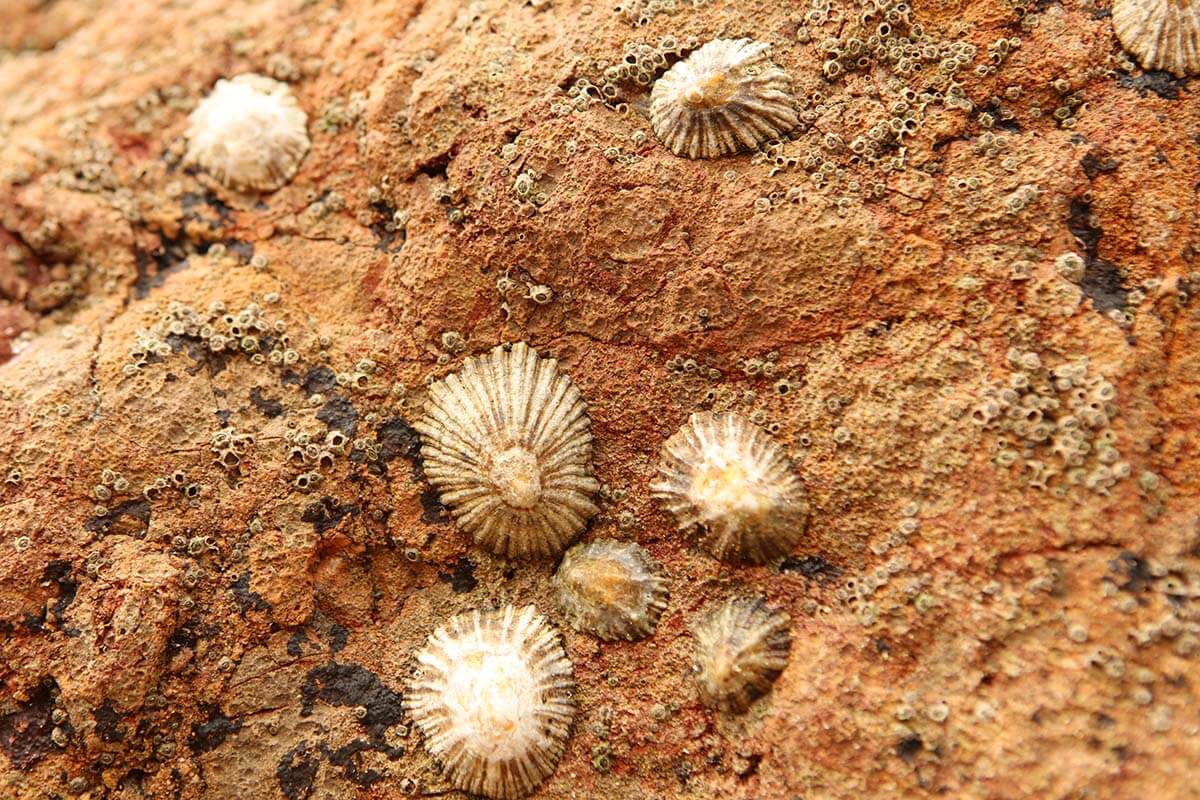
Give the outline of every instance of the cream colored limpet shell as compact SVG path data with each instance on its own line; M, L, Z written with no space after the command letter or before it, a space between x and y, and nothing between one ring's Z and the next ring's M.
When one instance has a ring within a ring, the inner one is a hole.
M787 74L768 59L769 45L747 39L730 40L718 39L707 43L668 70L655 84L651 92L650 119L655 135L677 155L693 158L714 158L756 148L788 132L799 123Z
M592 440L585 402L554 359L543 359L524 342L499 346L485 356L467 359L461 370L431 385L425 415L415 426L421 435L424 472L462 528L473 536L476 543L497 555L509 557L557 555L579 534L597 509L591 499L600 486L591 473Z
M424 736L426 749L439 760L447 777L456 788L498 800L511 800L528 795L553 772L565 748L575 710L573 669L556 631L531 605L519 610L510 605L499 611L477 611L453 617L434 632L417 656L418 671L404 702Z
M765 432L737 413L694 413L686 424L663 444L658 480L651 485L652 492L675 517L681 529L697 528L702 532L701 547L722 561L764 563L789 553L805 532L808 511L803 487L783 450Z
M733 598L713 608L695 629L696 645L693 667L702 701L709 707L732 713L743 713L757 699L769 692L773 683L786 666L790 650L789 616L783 611L769 607L761 599Z
M642 547L634 543L609 540L599 540L594 542L576 545L566 552L554 578L561 605L571 618L575 627L605 640L636 640L652 634L667 605L668 595L667 579L661 568Z
M307 116L298 104L288 85L262 75L247 73L228 79L218 80L212 91L191 113L186 133L188 144L184 162L209 173L227 187L237 190L274 191L292 180L311 143L306 130Z
M1112 23L1117 36L1123 48L1135 56L1143 68L1151 70L1164 70L1179 78L1200 73L1200 0L1114 0L1112 7Z

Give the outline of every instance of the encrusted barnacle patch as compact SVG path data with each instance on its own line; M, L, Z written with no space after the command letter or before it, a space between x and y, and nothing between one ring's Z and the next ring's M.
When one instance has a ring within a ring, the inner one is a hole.
M786 554L797 544L806 529L807 510L802 483L794 473L784 452L764 431L736 413L694 413L688 423L664 442L658 480L651 486L652 492L676 518L681 529L699 528L703 534L701 546L715 557L728 561L745 560L761 564Z
M660 566L638 544L606 540L577 545L566 552L554 579L561 605L571 617L576 628L606 640L637 640L650 635L666 608L668 596L667 581Z
M556 631L531 605L519 610L508 605L500 611L476 611L454 617L437 629L417 656L418 673L404 702L425 738L425 744L456 788L498 800L525 797L553 772L563 752L574 713L574 672Z
M650 119L655 135L677 155L693 158L714 158L756 148L788 132L799 123L787 74L768 59L769 44L745 39L731 40L717 39L707 43L668 70L654 85L651 96Z
M709 707L732 713L743 713L756 700L766 694L787 663L790 648L789 617L783 611L767 606L763 600L752 598L733 598L712 609L695 630L696 648L693 666L701 699Z
M581 530L597 509L591 498L600 487L591 472L592 438L585 404L579 392L553 359L543 359L524 342L499 346L485 356L467 359L461 371L431 385L425 416L415 426L421 434L425 473L462 528L480 545L498 555L513 557L558 554Z
M288 85L262 75L247 73L228 79L218 80L212 91L191 113L186 134L188 141L185 161L211 174L225 186L238 190L274 191L290 181L308 150L310 142L306 129L307 116L298 104Z
M1179 79L1191 74L1200 74L1200 0L1114 0L1112 7L1112 19L1114 30L1123 48L1135 56L1143 68L1151 70L1166 70Z

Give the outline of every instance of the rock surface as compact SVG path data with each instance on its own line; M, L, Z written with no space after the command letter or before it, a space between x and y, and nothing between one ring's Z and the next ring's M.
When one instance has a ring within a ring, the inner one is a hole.
M0 796L18 798L388 798L449 792L400 703L416 650L440 620L487 603L532 603L562 629L578 682L576 729L539 798L1146 797L1193 798L1200 751L1200 487L1198 479L1200 106L1196 82L1140 70L1115 42L1106 1L918 0L908 20L876 14L859 36L859 2L624 0L617 9L573 0L303 0L164 3L4 0L0 33L0 719ZM637 540L671 576L671 602L652 637L608 644L572 630L552 593L553 560L505 563L470 545L424 480L415 430L427 382L500 342L522 339L558 359L590 404L602 510L583 537ZM741 410L783 444L807 488L812 514L803 545L780 563L732 568L705 555L648 496L660 444L697 409ZM794 83L803 125L768 151L702 162L676 158L649 133L647 83L686 50L713 37L765 40ZM218 79L253 70L289 82L308 116L312 147L291 184L265 195L235 193L181 166L187 115ZM791 659L769 695L737 718L705 708L689 673L695 625L707 605L737 592L758 593L791 615ZM171 331L185 317L219 330L263 321L258 356ZM335 430L347 443L313 457Z

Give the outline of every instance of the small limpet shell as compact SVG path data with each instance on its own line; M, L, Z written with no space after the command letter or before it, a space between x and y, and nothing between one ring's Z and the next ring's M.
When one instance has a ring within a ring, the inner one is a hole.
M238 190L249 189L267 191L278 189L292 179L310 144L306 128L307 116L298 104L288 85L262 75L248 73L217 81L212 91L191 113L186 135L188 141L185 162L209 173L227 187Z
M789 616L782 611L769 607L762 599L733 598L712 609L695 630L696 648L693 667L702 701L709 707L732 713L743 713L756 700L766 694L787 663L790 649Z
M699 528L703 534L701 547L721 560L763 563L787 554L801 539L808 519L803 487L782 449L765 432L737 413L694 413L686 424L663 444L658 480L651 485L652 493L675 516L681 529Z
M572 619L575 627L605 640L637 640L652 634L667 605L668 593L667 580L660 566L636 543L599 540L594 542L576 545L567 551L554 577L561 605Z
M655 135L677 155L693 158L714 158L756 148L790 131L799 121L787 74L768 59L770 45L748 39L729 40L717 39L707 43L676 64L658 79L651 92L650 119Z

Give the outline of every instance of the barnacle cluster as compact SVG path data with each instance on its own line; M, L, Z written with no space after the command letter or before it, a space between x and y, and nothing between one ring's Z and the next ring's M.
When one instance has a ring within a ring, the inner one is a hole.
M246 454L248 447L254 444L255 439L252 434L240 433L231 427L226 427L215 432L211 438L210 447L214 457L214 464L232 472L237 470L241 463L242 457Z
M465 531L472 534L476 542L494 553L511 557L557 554L577 535L597 509L591 499L599 487L591 471L592 438L585 404L578 390L553 359L543 359L524 342L498 346L485 356L467 359L462 369L431 385L426 413L416 426L421 435L425 474Z
M653 494L675 516L681 529L699 528L702 533L701 547L722 560L764 563L787 553L798 543L805 530L807 511L803 488L786 455L770 436L738 413L694 413L689 421L663 444L658 480L651 486Z
M1133 54L1146 70L1166 70L1178 78L1200 73L1200 0L1114 0L1112 7L1112 21L1114 30L1123 48Z
M789 618L787 614L769 606L760 598L732 598L711 609L695 629L696 647L693 668L702 701L709 706L726 712L739 713L746 711L753 702L767 693L776 679L786 666L790 649Z
M675 154L695 158L713 158L753 149L790 131L798 122L789 79L786 73L769 60L770 45L748 39L729 40L719 39L709 42L669 69L655 84L651 95L650 118L654 132Z
M1064 494L1074 485L1105 495L1117 481L1130 475L1130 464L1121 458L1111 421L1118 413L1115 387L1107 380L1090 372L1086 357L1048 367L1037 353L1011 348L1006 357L1012 370L1007 385L990 383L983 387L969 417L983 429L999 433L994 463L1002 469L1018 465L1022 480L1031 486Z
M134 343L129 352L130 360L123 369L125 375L135 375L156 359L166 358L185 342L194 342L210 353L244 354L253 364L293 365L300 360L300 353L292 348L286 321L282 319L270 319L258 303L249 303L238 311L229 310L223 301L215 300L203 312L178 301L171 301L155 325L136 332Z
M555 629L529 605L521 610L508 606L498 611L477 611L453 617L431 635L426 645L417 655L418 672L404 701L417 726L423 731L427 748L440 762L455 788L501 800L524 797L552 773L563 752L574 713L574 673Z
M186 161L213 175L220 182L230 188L274 191L290 181L308 150L307 117L297 102L288 85L262 75L249 73L218 81L212 91L190 115L186 134L188 141Z
M620 18L631 26L640 27L649 24L651 20L660 15L673 15L687 7L697 8L712 2L712 0L621 0L614 8L614 12Z
M637 544L603 540L574 546L566 552L554 578L560 603L572 619L576 628L606 640L624 639L635 640L651 634L666 607L668 596L667 581L660 566Z

